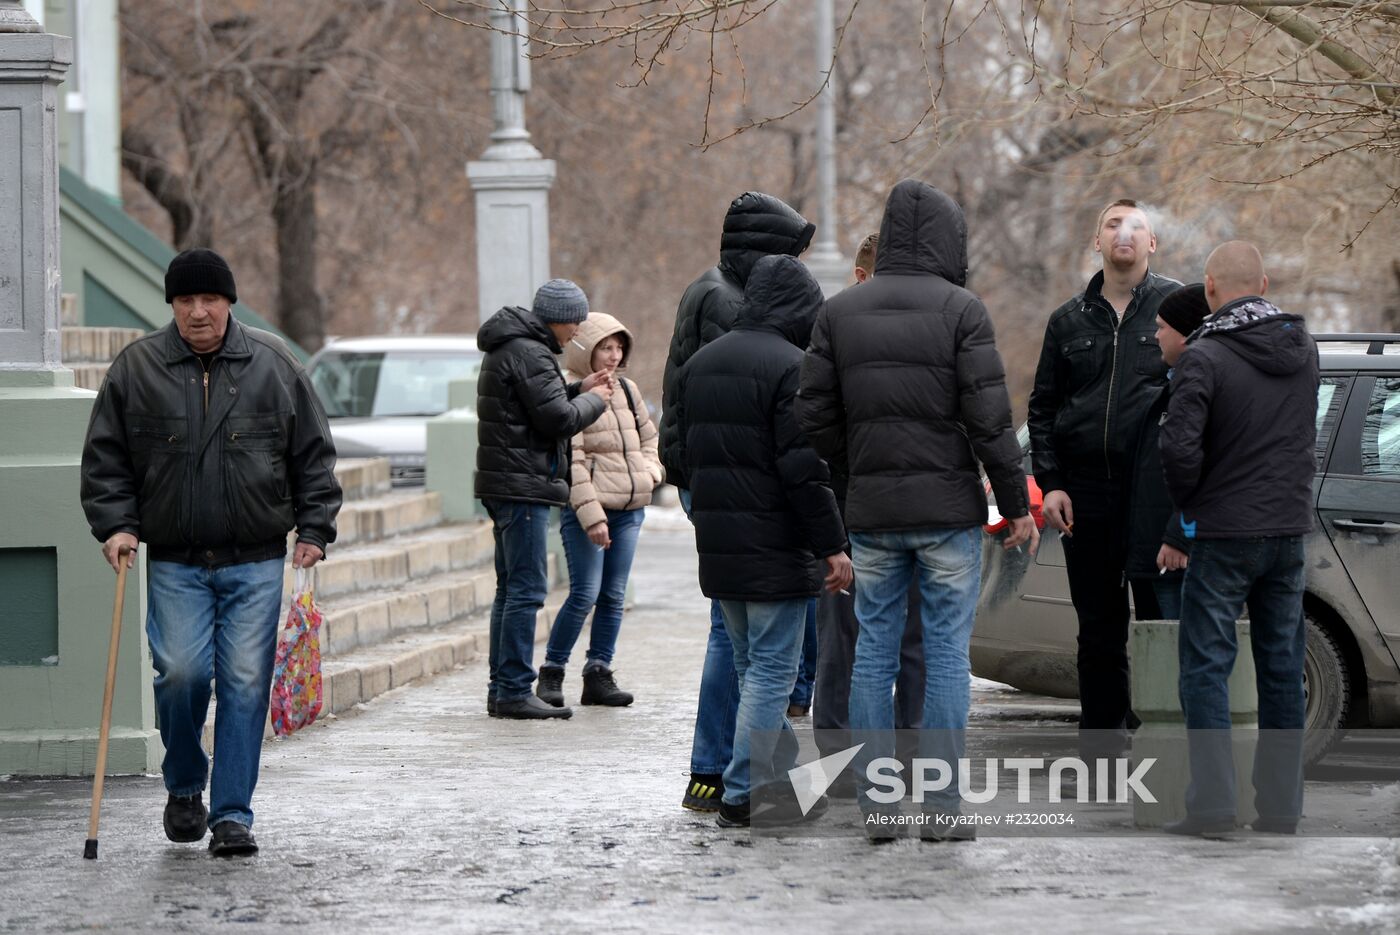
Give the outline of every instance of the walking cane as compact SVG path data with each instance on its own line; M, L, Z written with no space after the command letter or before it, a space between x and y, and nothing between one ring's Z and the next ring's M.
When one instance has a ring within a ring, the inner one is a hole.
M107 753L110 734L110 727L127 568L126 558L132 550L128 547L122 547L118 553L117 585L112 620L106 679L96 760L89 828L83 855L85 859L96 859L98 855L98 836L100 805L103 789Z

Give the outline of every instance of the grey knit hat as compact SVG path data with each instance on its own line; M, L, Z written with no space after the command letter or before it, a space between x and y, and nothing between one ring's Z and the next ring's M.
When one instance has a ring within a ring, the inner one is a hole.
M589 305L586 295L578 285L568 279L552 279L540 287L534 296L532 311L545 323L581 323L588 317Z

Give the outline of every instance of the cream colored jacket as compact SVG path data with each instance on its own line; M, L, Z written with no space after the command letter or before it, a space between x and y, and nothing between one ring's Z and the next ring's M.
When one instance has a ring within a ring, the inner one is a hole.
M635 383L618 373L619 382L626 385L627 393L619 385L603 415L572 439L571 505L583 529L607 520L605 510L633 510L649 505L654 490L665 478L658 454L658 432ZM615 333L624 336L624 355L619 370L626 367L633 343L631 334L613 316L592 312L581 326L575 338L565 346L564 361L568 382L584 379L591 371L591 360L595 345Z

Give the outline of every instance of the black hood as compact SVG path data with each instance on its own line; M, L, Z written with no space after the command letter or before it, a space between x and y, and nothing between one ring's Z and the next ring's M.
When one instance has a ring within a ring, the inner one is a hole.
M800 349L807 349L816 318L824 303L824 297L819 285L800 261L792 256L764 256L754 265L746 286L743 305L737 318L736 330L766 330L776 332Z
M1279 376L1297 372L1316 357L1316 347L1305 327L1301 316L1283 312L1261 297L1247 297L1223 306L1190 336L1190 342L1205 339L1219 340L1239 356L1264 373Z
M962 209L948 196L936 188L915 179L905 179L895 186L888 197L880 229L875 274L934 274L958 286L965 285L967 270L967 227Z
M742 284L746 284L756 262L765 256L778 255L798 256L810 244L816 227L779 198L759 192L746 192L732 201L725 218L721 242L720 269Z
M479 327L476 340L477 347L484 352L490 352L517 338L526 338L542 342L555 354L562 353L562 348L547 325L530 310L520 307L503 307Z

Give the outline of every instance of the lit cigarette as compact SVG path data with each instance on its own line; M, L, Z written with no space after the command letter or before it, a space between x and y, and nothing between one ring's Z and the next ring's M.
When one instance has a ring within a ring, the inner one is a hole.
M581 350L587 351L589 349L575 338L570 339L570 343L577 347Z
M1159 576L1164 575L1166 574L1168 570L1166 567L1163 567L1159 569Z
M846 596L851 596L851 593L847 589L841 588L843 589L839 589L839 593Z

